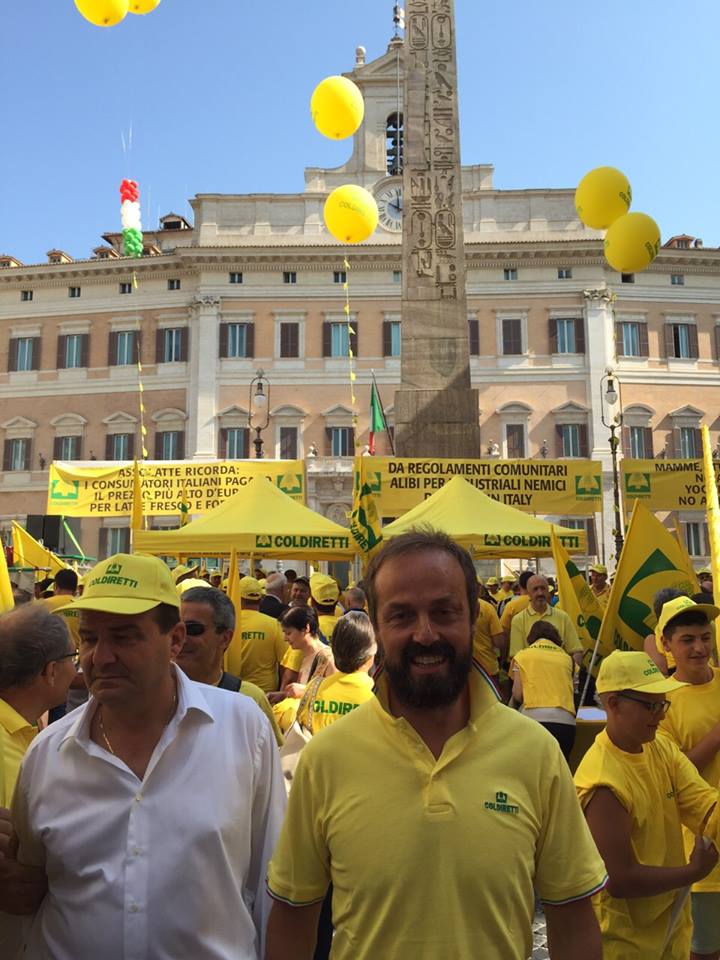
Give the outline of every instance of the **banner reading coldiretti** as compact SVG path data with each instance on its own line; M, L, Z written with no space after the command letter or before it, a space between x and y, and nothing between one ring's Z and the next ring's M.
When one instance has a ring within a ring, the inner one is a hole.
M305 503L305 478L303 461L233 461L202 462L143 461L140 465L143 514L148 516L179 515L181 502L187 501L191 514L209 511L241 490L253 476L263 475L294 499ZM66 462L55 462L50 466L47 513L78 517L130 515L133 496L133 463L82 464Z
M706 502L702 459L694 460L651 460L623 459L622 464L622 485L626 514L630 513L634 500L639 499L651 511L704 510ZM720 468L720 463L714 462L716 481Z
M378 509L382 516L398 517L435 492L454 476L462 476L488 496L526 512L556 516L592 514L602 508L602 470L600 462L584 460L484 460L384 458L363 458L366 483L370 485L378 500ZM355 470L359 469L359 457L355 462Z

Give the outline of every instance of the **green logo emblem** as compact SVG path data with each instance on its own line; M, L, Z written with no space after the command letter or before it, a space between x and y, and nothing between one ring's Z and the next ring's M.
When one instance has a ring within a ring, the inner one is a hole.
M107 566L106 574L111 575L116 575L120 573L122 569L122 565L118 563L112 563Z
M483 804L485 809L504 814L508 814L516 816L520 813L520 809L518 805L509 803L507 793L503 791L498 791L495 795L495 801L487 801Z
M650 496L651 492L651 474L635 472L625 475L625 493L630 496L637 497Z
M485 545L489 547L499 547L501 544L501 539L500 535L494 535L486 534L484 540L485 538Z
M273 544L272 543L272 536L268 535L256 535L256 547L260 549L271 549Z
M75 480L71 481L53 480L51 484L50 495L51 500L62 501L79 500L79 481Z
M588 474L584 474L575 477L575 491L577 499L593 499L601 497L602 493L602 481L600 475Z
M279 475L276 479L276 484L281 491L291 496L302 494L303 490L303 474L287 474Z

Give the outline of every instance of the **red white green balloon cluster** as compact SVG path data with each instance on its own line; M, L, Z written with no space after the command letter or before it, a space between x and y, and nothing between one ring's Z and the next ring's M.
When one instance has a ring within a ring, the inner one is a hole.
M121 205L121 216L123 243L125 256L139 258L143 256L143 236L142 231L138 184L135 180L124 179L120 185Z

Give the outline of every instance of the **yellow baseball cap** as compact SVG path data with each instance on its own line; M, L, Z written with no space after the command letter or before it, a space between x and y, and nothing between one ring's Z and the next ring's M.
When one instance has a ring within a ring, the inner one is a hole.
M601 664L596 683L596 690L601 693L628 690L646 693L668 693L686 685L669 677L665 677L651 658L643 652L614 650Z
M710 567L702 567L698 572L698 576L700 575L704 575L712 577L712 571Z
M517 579L515 575L511 574L507 574L509 575L504 575L500 577L500 583L515 583Z
M84 592L81 597L75 598L66 607L132 616L146 612L161 604L166 604L179 607L180 599L170 571L160 559L152 556L139 554L116 554L96 565L85 576ZM55 609L60 610L67 608L63 606Z
M245 599L258 600L263 596L263 591L262 586L256 578L248 576L241 578L239 590L241 598Z
M681 613L694 609L705 614L710 621L716 619L720 614L720 608L710 604L698 604L688 597L682 596L673 599L664 604L661 611L656 628L656 636L661 635L669 622Z
M607 575L607 567L602 564L594 564L589 566L589 570L596 573L600 574Z
M493 576L491 576L485 580L485 585L488 586L494 585L498 585L499 582L497 577Z
M311 596L319 604L328 604L338 600L340 590L337 583L332 577L321 573L311 575L310 582Z
M188 566L181 564L179 564L171 571L173 579L176 584L181 577L191 573L197 573L199 570L199 563L192 566Z
M197 578L188 578L177 584L176 589L179 595L181 596L188 590L195 587L202 587L212 589L210 584L206 580Z

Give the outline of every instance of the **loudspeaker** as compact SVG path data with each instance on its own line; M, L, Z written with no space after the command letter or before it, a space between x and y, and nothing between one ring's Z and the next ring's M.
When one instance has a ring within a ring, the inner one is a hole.
M27 515L26 529L29 534L37 540L41 540L45 547L56 553L60 551L62 546L64 552L64 543L61 545L61 538L62 528L60 516L38 515Z

